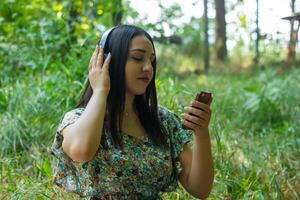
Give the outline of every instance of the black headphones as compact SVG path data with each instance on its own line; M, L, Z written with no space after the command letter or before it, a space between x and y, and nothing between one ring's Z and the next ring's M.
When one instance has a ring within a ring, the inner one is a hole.
M116 27L113 27L109 29L104 32L99 43L99 46L103 48L104 50L106 42L109 37L111 33ZM104 52L104 60L107 58L108 54L107 52Z

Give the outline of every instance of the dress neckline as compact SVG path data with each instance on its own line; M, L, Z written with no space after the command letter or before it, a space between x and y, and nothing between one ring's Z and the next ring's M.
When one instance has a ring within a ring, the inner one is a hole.
M122 135L128 138L138 140L147 140L148 138L148 136L147 135L143 136L136 136L130 135L121 130Z

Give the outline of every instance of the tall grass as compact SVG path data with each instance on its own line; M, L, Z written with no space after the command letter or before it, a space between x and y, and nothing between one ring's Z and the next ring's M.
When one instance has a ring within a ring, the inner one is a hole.
M300 130L299 115L300 107L299 103L300 87L298 83L300 79L300 71L296 69L285 74L277 74L271 71L260 72L259 75L236 75L212 73L208 75L194 75L173 77L167 74L159 74L157 81L159 102L178 113L182 112L182 107L189 104L194 99L194 94L200 90L208 90L213 92L214 98L212 106L213 114L210 128L215 170L214 188L209 199L299 199L299 154L299 134ZM82 85L78 84L72 78L68 81L63 74L54 73L35 79L29 76L0 89L6 99L5 110L0 116L1 162L1 174L0 199L77 199L75 195L65 193L52 185L51 166L56 162L47 152L47 148L51 145L57 124L63 112L71 108L75 104L76 94ZM164 195L164 199L194 199L180 187L178 191Z
M160 96L164 103L175 110L183 104L189 104L199 90L208 90L214 93L214 100L212 105L213 115L211 126L211 133L213 144L213 152L215 168L215 179L214 188L211 195L211 199L298 199L300 190L298 185L300 180L299 144L300 128L300 87L298 83L300 79L300 69L281 74L274 69L269 69L253 75L242 74L238 75L212 73L207 76L203 75L198 76L191 74L181 79L175 84L170 84L168 79L161 84ZM175 100L170 99L176 96Z
M262 57L266 70L253 73L238 73L236 66L248 66L252 56L240 54L243 51L232 52L235 56L230 63L218 68L211 68L209 75L196 75L187 71L202 66L201 59L187 59L181 47L158 45L158 54L159 60L157 84L159 102L180 115L184 106L190 104L196 93L202 90L210 90L214 96L212 107L213 113L210 128L215 171L214 187L209 199L299 199L300 193L300 102L300 69L280 70L274 66L278 59L279 54L272 54L273 51ZM55 12L47 7L52 3L41 4L43 16L39 18L41 14L31 6L24 6L28 2L10 1L11 5L18 2L17 6L12 6L9 12L14 11L14 20L3 22L1 32L7 34L0 37L0 165L0 199L79 199L76 195L67 193L52 185L52 168L57 162L47 151L54 138L55 130L64 112L73 108L83 87L88 60L92 50L92 43L97 40L98 32L94 27L89 31L75 33L79 42L66 47L71 37L64 20L58 20ZM175 192L163 195L163 199L195 199L181 187ZM198 57L196 51L194 57Z

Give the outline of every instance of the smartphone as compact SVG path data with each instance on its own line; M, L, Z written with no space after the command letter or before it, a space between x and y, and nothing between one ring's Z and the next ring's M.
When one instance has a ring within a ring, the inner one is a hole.
M208 105L210 105L212 100L212 94L208 92L200 91L202 92L198 93L195 99L196 100L200 102L204 103Z
M208 105L210 105L212 101L212 93L208 92L201 91L199 94L198 92L195 98L195 100L200 101L198 102L204 103ZM187 130L187 129L191 129L190 128L185 126L184 124L183 127L183 128ZM193 106L192 106L192 107L196 108Z

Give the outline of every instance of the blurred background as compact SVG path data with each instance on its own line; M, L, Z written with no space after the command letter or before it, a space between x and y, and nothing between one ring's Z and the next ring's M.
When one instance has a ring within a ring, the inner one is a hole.
M158 60L158 76L156 81L159 103L180 114L184 106L190 104L196 93L202 90L212 91L215 100L212 105L213 115L210 127L215 168L215 176L214 187L209 199L299 199L300 191L300 154L299 150L300 120L300 53L299 44L300 0L226 0L110 0L96 0L92 1L72 0L2 0L0 4L0 134L1 171L0 199L78 199L75 195L65 193L52 185L52 166L56 166L56 161L47 151L53 141L55 132L59 122L65 113L75 107L87 76L87 65L96 44L105 30L120 23L137 25L148 31L154 39ZM195 199L180 187L177 191L164 195L163 199Z

